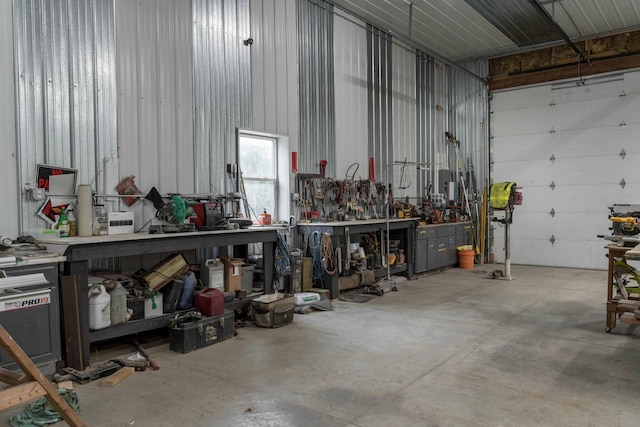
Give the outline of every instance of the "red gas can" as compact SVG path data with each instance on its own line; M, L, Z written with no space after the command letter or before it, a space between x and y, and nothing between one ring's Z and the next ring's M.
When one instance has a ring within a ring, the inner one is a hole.
M214 316L222 314L224 311L224 293L218 289L212 288L207 288L195 292L195 309L206 316Z

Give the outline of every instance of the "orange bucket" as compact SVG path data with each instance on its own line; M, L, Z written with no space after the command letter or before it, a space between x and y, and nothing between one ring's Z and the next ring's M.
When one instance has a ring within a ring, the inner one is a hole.
M473 269L474 263L475 251L473 250L460 250L459 252L458 250L459 258L459 268L462 269Z

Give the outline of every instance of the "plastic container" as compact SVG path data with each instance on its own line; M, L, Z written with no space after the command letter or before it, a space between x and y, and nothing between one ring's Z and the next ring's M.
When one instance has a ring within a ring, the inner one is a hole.
M206 316L214 316L222 314L224 311L224 293L217 289L207 288L206 289L200 290L195 293L195 309Z
M458 250L459 260L459 269L473 269L475 252L474 250Z
M184 284L182 281L176 281L174 280L171 284L162 288L162 291L164 295L163 304L163 309L164 313L172 313L176 311L178 303L179 298L181 294Z
M111 326L110 307L111 297L102 284L95 284L90 287L88 294L89 298L89 328L95 330L105 328Z
M111 300L110 305L110 313L111 325L123 323L127 320L127 290L117 281L112 281L107 285Z
M177 309L182 310L189 309L193 307L193 297L196 285L196 279L195 274L191 271L187 271L181 278L183 285L182 291L177 305Z
M253 290L253 283L255 264L246 264L241 267L241 289L246 291L247 293L251 293Z
M263 212L259 215L258 222L262 225L271 225L272 223L271 215L268 212L267 214L266 207Z
M144 318L150 318L160 316L163 314L163 294L159 292L154 291L152 295L144 299Z
M104 205L94 205L93 228L93 236L101 236L108 235L108 211Z
M202 282L205 287L210 288L219 289L220 291L224 291L224 265L219 258L206 260L201 270L201 278Z

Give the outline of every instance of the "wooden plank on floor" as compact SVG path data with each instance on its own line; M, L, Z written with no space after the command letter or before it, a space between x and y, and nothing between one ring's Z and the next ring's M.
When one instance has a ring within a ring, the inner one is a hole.
M134 367L124 367L119 370L113 374L103 379L101 385L104 387L112 387L118 384L125 379L134 373L135 369Z

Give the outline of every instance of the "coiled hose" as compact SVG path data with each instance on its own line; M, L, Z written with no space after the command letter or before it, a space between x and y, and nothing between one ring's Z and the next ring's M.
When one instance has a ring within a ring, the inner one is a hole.
M312 277L314 281L321 279L323 276L322 255L321 252L321 235L318 231L314 231L311 235L309 241L309 249L311 254L312 260Z
M275 256L274 262L275 270L276 274L273 281L277 281L279 286L280 280L291 270L291 265L288 247L285 236L284 232L281 230L277 230L277 238ZM276 288L280 288L278 285Z

